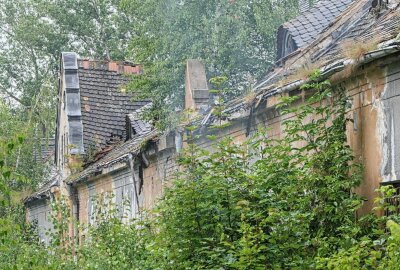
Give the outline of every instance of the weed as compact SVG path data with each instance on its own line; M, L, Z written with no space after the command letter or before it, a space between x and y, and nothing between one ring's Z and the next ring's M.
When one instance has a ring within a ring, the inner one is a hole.
M349 59L358 60L367 53L377 49L378 43L379 42L375 39L365 40L355 40L351 39L353 40L346 40L340 44L340 48L341 52L342 55Z

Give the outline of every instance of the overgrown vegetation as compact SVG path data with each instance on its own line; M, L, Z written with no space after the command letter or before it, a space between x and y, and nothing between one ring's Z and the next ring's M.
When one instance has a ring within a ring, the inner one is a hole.
M348 40L344 41L341 45L341 52L346 58L358 61L363 56L367 53L377 49L379 44L378 39L371 39L367 40Z
M80 245L76 245L76 239L65 239L69 223L72 219L66 203L55 204L53 239L49 252L32 237L30 232L20 229L14 233L12 219L2 219L1 248L0 269L222 269L397 269L400 249L400 216L378 217L372 214L358 219L355 214L362 204L362 198L353 193L353 189L360 183L360 165L355 163L351 151L347 145L345 134L347 99L341 89L332 91L329 82L318 82L318 76L313 76L311 83L305 86L303 90L316 92L306 103L298 106L292 105L296 97L285 98L279 106L281 113L290 116L283 124L285 134L284 138L270 138L267 130L262 130L250 140L241 144L229 138L222 139L212 152L191 144L180 158L180 164L186 168L175 180L155 209L148 213L143 213L140 219L124 225L114 208L109 212L99 211L108 218L98 220L97 224L86 229L86 240ZM380 189L381 196L376 200L376 211L396 211L385 199L394 196L394 190L388 186Z

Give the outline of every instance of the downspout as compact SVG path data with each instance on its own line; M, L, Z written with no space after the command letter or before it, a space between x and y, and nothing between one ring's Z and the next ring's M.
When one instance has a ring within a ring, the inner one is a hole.
M76 187L71 186L72 192L72 214L73 216L79 224L80 219L79 218L79 207L80 209L79 203L78 192ZM78 244L79 246L79 234L77 226L72 225L73 227L73 236L72 234L73 240L76 236L76 241Z

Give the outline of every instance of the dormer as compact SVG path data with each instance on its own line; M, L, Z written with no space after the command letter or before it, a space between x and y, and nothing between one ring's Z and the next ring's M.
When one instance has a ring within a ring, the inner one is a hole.
M143 120L142 117L143 111L151 107L153 103L149 103L140 109L139 109L134 112L130 113L126 115L126 128L127 140L131 139L136 135L144 135L150 132L153 128L153 126L149 123Z
M352 0L322 0L317 2L312 8L308 9L309 5L309 0L304 0L300 2L300 8L305 11L301 13L297 18L285 23L279 27L277 37L277 61L285 58L297 50L305 47L311 44L324 30L328 26L339 17L342 12L354 1Z

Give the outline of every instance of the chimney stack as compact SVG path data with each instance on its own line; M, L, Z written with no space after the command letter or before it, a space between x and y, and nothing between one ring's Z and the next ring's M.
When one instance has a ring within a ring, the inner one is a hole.
M207 109L209 102L209 90L207 81L205 68L203 64L198 60L191 59L187 61L186 71L185 90L185 109L191 109L196 111L203 112Z

